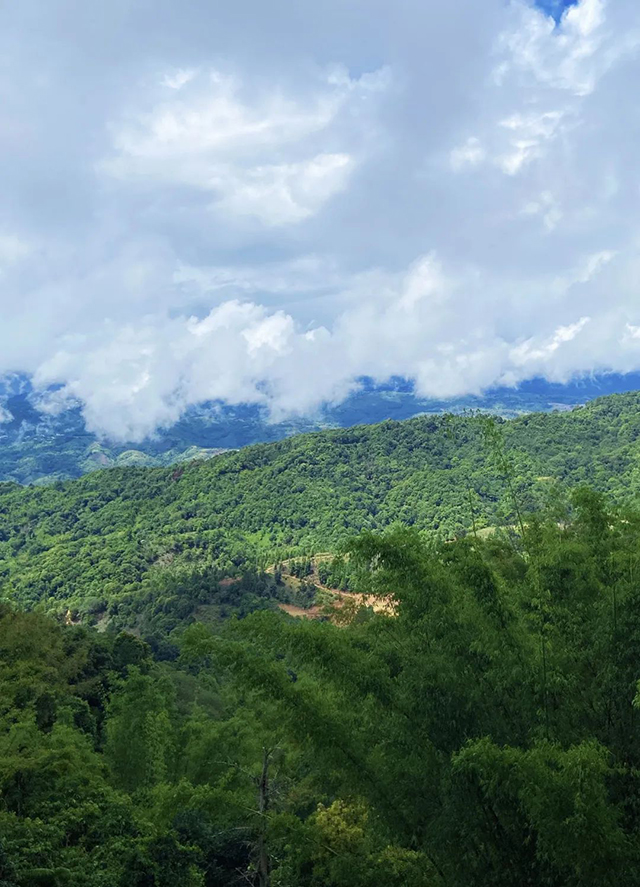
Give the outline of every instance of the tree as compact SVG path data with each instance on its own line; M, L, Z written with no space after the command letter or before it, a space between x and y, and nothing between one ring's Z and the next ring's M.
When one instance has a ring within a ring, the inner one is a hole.
M115 784L130 792L151 787L165 778L170 764L174 742L170 713L170 690L157 674L144 674L136 667L131 667L127 677L118 691L114 694L108 707L105 753Z

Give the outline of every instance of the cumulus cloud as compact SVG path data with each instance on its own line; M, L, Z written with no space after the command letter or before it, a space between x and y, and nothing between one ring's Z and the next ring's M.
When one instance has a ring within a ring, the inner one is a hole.
M364 146L340 134L340 120L356 102L385 89L390 75L386 68L354 79L338 67L319 77L314 92L303 101L282 94L278 87L246 97L242 93L242 84L236 77L213 70L201 73L185 69L164 76L162 83L170 91L148 111L129 113L130 120L112 126L114 155L102 162L102 169L115 177L140 179L149 187L186 185L211 194L212 205L223 217L251 217L271 227L295 223L315 214L335 194L343 190ZM351 152L318 149L346 142Z
M175 421L188 405L207 400L262 404L274 417L315 411L322 402L343 399L359 376L413 378L420 394L443 398L542 375L557 382L591 371L640 369L640 242L637 132L640 122L633 89L640 72L640 10L634 0L579 0L556 21L526 0L453 0L446 4L410 2L392 10L381 0L327 1L322 10L278 0L268 10L251 0L220 10L196 1L186 13L170 0L162 0L151 23L134 4L118 4L104 13L100 34L83 6L75 4L72 34L61 34L53 8L30 33L37 0L23 0L0 27L2 113L12 118L11 139L0 134L0 155L11 170L0 220L0 371L32 372L46 413L80 403L90 430L133 441ZM115 72L109 55L117 50L122 63Z

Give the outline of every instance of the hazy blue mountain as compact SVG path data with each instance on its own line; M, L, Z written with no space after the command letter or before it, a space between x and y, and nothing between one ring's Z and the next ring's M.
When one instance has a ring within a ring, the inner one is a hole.
M480 409L509 417L528 412L569 409L601 395L640 389L640 373L624 375L612 374L582 378L565 385L534 379L516 388L496 388L482 395L440 400L417 397L411 382L395 378L384 385L376 385L370 380L362 378L360 389L338 405L327 405L314 416L277 423L270 422L264 411L253 405L232 406L210 402L191 407L175 425L140 443L123 443L99 439L87 430L79 407L64 410L56 415L42 411L40 398L26 375L12 374L0 378L0 480L12 480L22 483L46 483L58 478L76 477L89 471L114 465L164 465L187 459L214 455L221 450L239 448L253 443L277 440L299 432L380 422L386 419L404 419L423 413L459 412Z

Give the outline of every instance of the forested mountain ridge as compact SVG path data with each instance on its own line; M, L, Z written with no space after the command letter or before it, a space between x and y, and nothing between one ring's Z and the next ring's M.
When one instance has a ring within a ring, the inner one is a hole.
M480 394L438 400L418 396L412 383L402 379L392 379L384 385L369 379L359 379L353 393L339 403L323 405L315 414L273 422L263 408L256 404L232 405L214 401L189 406L176 423L160 428L145 440L125 441L97 435L86 427L80 403L66 401L54 386L43 392L34 388L29 377L18 374L0 375L0 480L28 483L49 483L75 477L104 467L163 466L195 458L205 458L223 450L234 449L260 442L276 441L295 434L336 427L349 427L360 423L373 424L388 419L401 420L420 414L460 413L466 409L480 409L508 418L535 411L565 410L605 394L625 392L640 387L640 374L608 374L575 379L567 384L549 383L542 379L525 382L517 388L495 388Z
M448 539L478 527L515 521L513 493L522 511L535 510L565 490L584 483L609 494L615 503L635 500L639 481L640 393L608 396L570 413L536 414L492 425L501 440L487 443L487 420L480 416L424 416L412 420L321 432L223 454L214 460L163 469L111 469L47 487L23 488L13 484L0 484L0 593L26 607L41 602L49 609L122 616L146 602L182 598L181 611L206 600L222 577L265 565L287 555L337 550L341 543L364 529L381 530L397 521ZM195 588L190 605L188 589Z

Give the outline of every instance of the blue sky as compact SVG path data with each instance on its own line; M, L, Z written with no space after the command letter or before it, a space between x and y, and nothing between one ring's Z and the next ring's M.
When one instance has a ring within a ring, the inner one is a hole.
M541 10L551 15L556 19L560 19L563 13L567 8L576 4L577 0L538 0L537 4Z
M42 407L54 411L79 401L92 431L134 440L176 419L189 404L208 399L265 404L275 417L314 411L322 401L343 398L359 376L413 378L421 395L447 397L541 376L558 382L589 371L640 369L638 110L635 94L639 74L640 10L636 0L581 0L556 19L524 0L397 0L328 0L316 5L284 0L188 0L113 0L108 5L66 0L21 0L0 10L0 306L0 372L28 371L43 391Z

